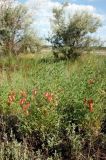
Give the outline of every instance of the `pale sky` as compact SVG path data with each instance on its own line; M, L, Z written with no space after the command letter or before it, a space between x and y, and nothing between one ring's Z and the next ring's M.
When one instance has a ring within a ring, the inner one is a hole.
M52 11L53 7L57 6L58 7L60 6L62 2L68 2L69 4L67 8L67 9L70 13L71 14L75 12L77 10L87 10L96 15L100 17L102 21L103 25L97 32L95 35L99 38L99 36L102 40L106 40L106 0L17 0L21 2L21 3L25 3L31 11L32 12L32 16L35 17L35 21L34 24L35 28L40 36L44 38L47 37L49 32L51 32L50 23L50 18L52 18ZM37 9L37 14L36 12Z

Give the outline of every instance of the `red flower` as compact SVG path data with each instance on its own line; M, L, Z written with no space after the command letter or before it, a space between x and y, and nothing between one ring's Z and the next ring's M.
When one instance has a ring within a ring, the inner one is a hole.
M11 102L13 102L13 98L10 94L8 97L8 100Z
M92 99L88 100L89 111L92 112L93 112L93 106L94 104Z
M46 92L44 95L46 99L50 102L53 100L53 94Z
M15 95L12 95L12 99L14 102L15 98Z
M25 111L26 112L30 106L30 103L29 102L22 107L23 111Z
M13 92L9 94L8 97L7 104L9 105L13 104L11 103L15 101L16 94Z
M46 97L48 97L50 93L47 92L43 95Z
M19 103L21 107L26 101L26 98L21 98L23 99L20 99Z
M53 96L51 95L50 94L47 98L50 103L53 99Z

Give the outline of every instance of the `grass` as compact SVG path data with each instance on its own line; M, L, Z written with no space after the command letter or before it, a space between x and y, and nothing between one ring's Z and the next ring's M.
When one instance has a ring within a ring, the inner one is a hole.
M0 110L2 123L0 125L2 132L1 137L1 157L3 157L5 152L5 147L2 146L3 145L8 142L9 148L7 155L11 156L12 152L11 151L12 144L14 147L18 146L13 156L16 160L20 159L15 153L20 153L20 146L25 141L27 152L25 148L25 153L26 159L35 159L33 158L27 158L33 156L37 159L65 159L63 160L78 159L82 160L85 159L97 159L106 157L105 151L106 143L106 127L105 123L106 119L106 105L106 58L105 56L89 55L85 55L81 57L74 62L68 61L55 61L50 53L46 54L35 55L34 56L29 54L27 56L19 55L21 56L9 59L7 58L2 58L0 62ZM3 138L6 133L6 143Z

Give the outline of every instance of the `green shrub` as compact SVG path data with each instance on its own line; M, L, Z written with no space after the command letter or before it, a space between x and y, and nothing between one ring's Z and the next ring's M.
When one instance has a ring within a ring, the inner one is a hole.
M34 57L30 59L21 57L12 60L13 69L11 69L11 64L8 64L8 60L1 61L1 64L8 69L8 76L5 69L2 69L0 83L0 112L3 117L0 122L1 138L1 158L5 152L9 157L11 153L11 147L14 146L12 154L14 151L17 155L17 149L15 149L18 144L19 151L23 144L25 139L28 154L24 155L27 157L31 154L35 156L40 159L43 157L51 159L70 159L71 156L74 159L83 159L83 157L96 159L98 155L101 156L102 152L104 152L105 144L105 125L104 125L106 113L105 100L106 96L105 85L106 84L105 77L106 60L105 57L92 56L88 56L82 57L73 63L69 61L60 61L56 62L45 60L47 61L41 61L40 54L38 58ZM4 138L6 134L8 142L9 147L6 145L7 151L3 149L4 141L3 136ZM9 136L12 131L13 137ZM99 153L95 152L100 149ZM14 153L13 157L16 156ZM11 78L6 78L9 76ZM31 153L29 152L31 148ZM100 142L100 145L97 144ZM16 67L18 64L18 68Z

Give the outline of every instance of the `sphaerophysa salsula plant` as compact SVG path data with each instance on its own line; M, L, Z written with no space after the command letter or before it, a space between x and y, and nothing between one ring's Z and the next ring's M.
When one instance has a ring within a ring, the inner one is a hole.
M105 155L104 150L106 142L105 139L105 107L106 92L105 89L105 69L106 63L105 57L100 56L96 55L85 55L77 59L75 63L73 63L70 61L61 61L53 63L53 61L41 61L41 55L39 54L32 58L27 58L27 54L22 57L19 56L19 59L13 59L11 65L8 65L8 59L2 60L0 64L5 68L7 67L9 72L8 78L7 79L4 69L0 74L2 75L0 81L0 116L2 116L2 121L0 118L0 129L2 130L0 147L1 155L6 155L14 157L17 157L17 153L21 154L20 148L25 147L23 156L27 157L35 155L35 158L56 159L70 159L70 157L74 159L83 160L84 158L89 159L91 158L96 160L98 156L104 157ZM11 138L15 138L15 141L10 142ZM13 137L11 137L11 132L12 130ZM23 144L25 139L26 146ZM37 151L40 156L37 156ZM38 59L36 56L39 56L39 61ZM31 154L29 152L32 148ZM7 134L7 140L5 139Z
M84 50L89 50L94 47L97 46L101 45L99 40L96 39L91 36L92 34L96 32L98 28L102 25L100 18L92 14L87 11L77 11L73 14L69 16L66 12L67 4L64 4L62 7L56 8L53 9L53 19L51 19L52 33L48 39L49 42L51 42L54 55L58 59L60 54L61 55L66 59L75 58L79 56Z

